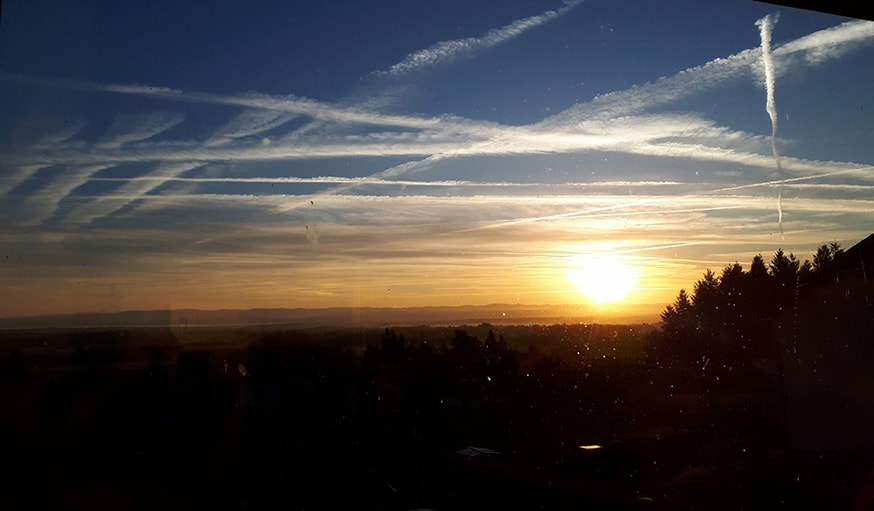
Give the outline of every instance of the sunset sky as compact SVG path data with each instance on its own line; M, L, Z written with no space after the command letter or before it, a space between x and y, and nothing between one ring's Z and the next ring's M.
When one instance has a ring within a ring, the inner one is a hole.
M835 240L849 248L874 230L874 23L741 0L440 1L243 2L245 1L3 1L0 40L0 315L181 308L330 307L507 304L564 304L588 310L594 297L579 291L593 272L619 287L632 274L630 293L606 307L618 312L648 304L654 316L705 271L783 249L809 259L817 245Z

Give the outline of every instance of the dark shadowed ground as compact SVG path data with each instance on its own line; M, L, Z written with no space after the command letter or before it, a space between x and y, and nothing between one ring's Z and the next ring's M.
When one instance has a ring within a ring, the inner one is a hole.
M583 508L702 509L845 508L871 494L872 452L866 446L810 448L795 433L799 404L786 396L775 366L764 360L727 369L715 361L702 372L700 365L655 359L648 346L655 327L580 325L494 327L484 325L460 328L350 329L206 329L181 333L166 328L4 331L0 393L4 407L1 438L8 469L4 484L8 508L99 509L321 509L349 507L371 509L578 509ZM843 409L844 419L862 413Z

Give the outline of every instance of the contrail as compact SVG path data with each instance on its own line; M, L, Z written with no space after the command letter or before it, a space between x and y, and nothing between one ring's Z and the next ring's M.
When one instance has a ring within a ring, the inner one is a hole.
M548 10L538 15L516 20L506 26L492 30L480 37L473 37L439 42L425 49L417 51L408 55L400 62L394 65L387 71L376 73L380 75L401 76L425 69L452 62L464 56L471 56L508 41L536 27L558 18L580 4L584 0L571 0L565 2L564 6L556 10Z
M783 221L782 196L783 191L782 182L783 175L780 156L776 147L776 138L778 122L776 106L774 96L775 85L774 66L771 51L771 39L773 27L779 17L775 15L767 15L754 23L759 27L761 41L762 57L765 75L766 95L766 110L770 118L772 126L771 143L772 153L775 159L778 176L781 180L781 186L778 192L777 206L778 214L778 225L781 236L784 240Z
M855 173L864 175L868 172L874 170L874 167L869 166L829 172L787 179L782 179L774 181L768 181L720 188L712 190L708 193L717 193L750 188L770 186L777 184L782 185L785 183L812 180L838 175Z

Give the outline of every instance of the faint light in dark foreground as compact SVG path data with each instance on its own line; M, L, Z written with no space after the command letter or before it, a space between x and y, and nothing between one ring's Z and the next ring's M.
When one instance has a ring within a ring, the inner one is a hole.
M455 452L459 454L470 457L484 455L488 456L493 455L499 455L500 453L496 451L486 448L468 446Z
M593 445L583 445L579 446L580 449L587 450L596 450L601 448L602 446L595 444L591 444Z

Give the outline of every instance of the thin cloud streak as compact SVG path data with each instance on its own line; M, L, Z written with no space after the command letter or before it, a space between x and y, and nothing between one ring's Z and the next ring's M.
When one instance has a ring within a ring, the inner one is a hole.
M658 156L681 157L701 160L728 161L751 166L767 166L767 157L759 154L739 153L734 151L697 145L670 143L672 144L653 144L635 145L626 148L626 152ZM430 164L443 158L442 156L433 156L427 159L410 162L391 168L366 178L362 182L346 183L341 184L333 189L317 194L318 197L345 192L362 184L369 179L379 179L402 175L413 170L427 168ZM860 171L867 167L850 164L841 164L830 162L811 162L787 158L791 168L797 172L816 172L823 176L823 170L827 174L833 173L836 167L839 172L850 171ZM77 184L71 183L65 188L70 191L93 177L93 173L77 174L84 180ZM280 212L299 207L306 204L306 200L296 205L286 204L278 207L276 211ZM165 177L173 178L177 176L165 174ZM160 181L147 191L160 185ZM847 169L848 165L856 168ZM52 197L55 202L60 199ZM118 207L111 210L117 212ZM89 217L92 221L95 217Z
M57 177L43 188L34 193L26 199L25 203L30 207L32 211L28 218L22 224L26 226L33 226L38 225L52 216L58 209L61 201L97 173L113 166L111 165L90 165L86 166L68 168L61 176Z
M533 188L541 187L570 188L648 187L680 186L690 184L676 181L617 181L585 182L562 182L556 183L534 182L473 181L463 180L435 180L427 181L383 179L371 177L351 177L329 176L305 177L253 177L249 178L231 177L182 177L138 176L129 178L113 177L95 177L90 180L96 182L169 182L173 181L201 183L253 183L274 184L295 183L316 184L353 184L387 186L458 187Z
M170 129L184 121L184 116L178 113L160 112L149 114L118 114L112 124L108 129L101 140L96 143L97 148L105 150L119 149L124 145L147 140Z
M211 147L228 144L243 138L258 135L270 130L278 128L296 118L297 114L279 112L268 110L244 110L228 123L216 131L209 139L204 142L204 146Z
M48 80L1 72L0 78L9 82L18 82L91 91L143 96L174 101L221 104L305 115L322 120L346 123L390 126L414 129L445 128L464 129L467 123L456 117L422 117L384 114L353 107L344 107L309 99L292 96L274 96L263 94L225 95L185 91L164 87L141 85L103 84L66 80ZM597 114L616 117L638 113L713 87L746 74L761 56L761 48L743 51L725 58L717 58L703 65L687 69L675 75L622 91L597 96L592 102L578 105L542 122L537 126L544 127L592 118ZM773 51L775 57L802 56L806 65L816 65L827 59L839 57L861 45L874 42L874 22L852 21L787 42Z
M86 90L110 92L127 95L132 95L183 102L220 104L255 109L269 110L307 116L317 119L345 124L356 124L418 129L438 128L447 125L456 126L452 117L441 118L383 114L361 108L340 106L316 100L292 96L279 96L263 94L224 95L198 92L188 92L157 87L131 85L82 83L77 86Z
M435 219L451 217L469 218L466 208L474 209L479 213L471 223L480 223L493 216L502 217L513 216L511 208L528 207L541 209L569 207L574 209L553 214L514 218L482 225L473 225L469 228L451 230L452 234L541 222L572 221L582 218L611 218L641 217L652 223L646 227L651 229L656 215L664 216L684 213L729 210L767 211L769 198L761 196L716 196L704 194L681 196L652 196L645 199L630 199L626 196L591 197L547 196L534 197L505 195L471 196L435 196L423 195L383 196L337 195L326 198L320 208L333 211L332 215L342 217L345 211L354 212L358 215L368 212L373 213L374 222L384 227L386 213L401 220L408 214L408 225L419 225L416 212L428 207ZM142 197L144 201L186 208L213 208L220 204L224 206L252 207L257 206L271 208L281 207L290 201L296 203L302 196L241 194L161 194ZM824 201L810 198L792 198L792 204L797 211L808 213L867 214L874 209L874 200L862 199L848 199ZM599 203L603 205L581 209L578 205ZM137 196L111 196L107 198L140 198ZM301 218L298 213L291 218ZM636 211L622 211L632 208Z
M377 73L378 76L384 76L401 77L430 68L448 64L462 58L469 58L515 38L530 30L545 24L560 17L582 3L582 0L568 1L561 9L545 11L538 15L516 20L503 27L491 30L479 37L472 37L439 42L423 50L417 51L408 55L398 63L392 66L386 71Z
M407 223L418 224L417 213L427 207L430 215L437 219L444 218L448 215L455 217L467 217L470 209L479 212L471 223L481 223L491 217L504 218L498 225L475 225L464 231L548 221L574 220L583 217L615 217L656 215L720 209L744 209L752 211L768 211L768 197L756 195L720 195L700 194L680 196L648 196L644 199L634 199L624 195L606 196L572 196L564 195L542 196L492 195L456 196L410 195L397 196L355 195L336 195L325 198L319 206L321 213L341 217L347 212L395 213L394 218L405 219L399 214L410 215ZM186 208L194 208L236 205L240 207L280 207L290 202L295 203L306 196L243 194L213 194L165 193L145 196L133 195L101 195L108 199L138 199ZM848 213L870 213L874 207L874 200L866 199L827 200L799 197L790 200L798 211L809 212ZM546 215L516 217L513 209L528 208L543 211L552 208L573 208ZM387 220L378 214L373 220L382 224ZM305 218L292 211L289 218ZM581 204L590 206L580 210ZM636 211L622 211L632 208Z
M442 158L446 155L465 156L484 154L513 154L585 151L595 148L638 154L730 162L763 167L762 155L728 150L721 147L673 143L661 144L641 144L648 136L656 138L666 134L688 132L690 117L683 116L672 121L671 117L659 116L656 130L632 129L641 127L641 123L625 122L623 132L592 136L569 135L532 133L528 130L517 128L507 128L501 139L483 142L465 147L461 146L425 144L418 148L411 147L409 142L391 145L355 144L351 147L335 146L332 151L328 151L329 144L317 148L292 147L294 154L275 146L269 150L250 148L239 151L211 152L204 154L193 151L178 152L174 155L160 152L151 158L165 160L202 159L206 156L216 160L229 161L260 160L323 157L333 156L403 154L411 153L424 154L434 151L444 151L421 161L404 164L373 175L398 176L417 168L426 167L429 161ZM793 160L793 170L821 172L835 166L830 163ZM715 129L705 121L694 133L713 133L735 140L746 135L730 132L720 128ZM356 185L348 184L338 191L344 191ZM140 152L139 159L150 160ZM624 133L628 134L630 139L621 139ZM414 140L413 145L421 144L422 140ZM398 150L405 146L408 150ZM650 123L642 122L643 127ZM491 132L495 127L489 126Z
M97 219L106 217L122 209L135 200L129 197L140 198L155 190L165 183L174 180L179 180L181 175L203 165L199 163L183 163L174 165L163 165L153 170L141 179L124 179L125 183L110 194L94 197L92 201L71 211L63 221L69 224L87 224ZM91 177L92 182L100 179Z
M177 145L141 144L125 152L109 151L74 155L79 159L87 159L94 163L117 164L143 162L201 161L205 162L264 161L362 156L426 156L425 163L446 157L489 156L585 152L598 150L698 160L720 161L766 168L762 154L711 145L715 139L724 139L727 145L745 139L756 140L756 136L715 127L710 122L690 116L658 116L622 120L617 126L605 128L602 132L577 133L545 132L523 128L509 127L499 131L490 125L480 139L460 138L454 140L438 134L426 133L412 135L390 133L343 137L332 141L318 140L308 146L302 141L296 144L250 145L238 148L202 148L195 146L181 148ZM794 169L818 171L846 163L834 164L796 159L787 159ZM74 156L62 151L42 155L27 163L62 164ZM404 164L370 176L398 176L418 167L418 164ZM683 135L693 143L675 142ZM708 143L694 143L701 135ZM667 137L671 142L660 142Z
M839 25L821 30L785 43L773 50L773 55L779 59L801 56L808 65L819 65L827 61L840 58L863 45L871 44L874 33L874 22L862 20L844 22Z
M655 215L669 215L679 213L701 212L731 210L743 209L747 206L737 204L722 206L711 206L707 207L666 209L649 209L642 211L627 211L615 212L618 210L641 206L655 203L678 202L674 199L649 199L635 203L621 204L605 207L544 216L520 218L504 222L496 223L455 231L450 234L479 231L487 229L497 229L530 223L569 219L582 219L641 216L645 216L649 222Z
M828 61L874 40L874 24L853 22L805 36L773 49L770 80L762 64L763 48L747 50L647 84L605 95L529 126L511 126L453 116L390 115L354 102L327 103L293 96L213 94L131 85L72 84L74 88L183 103L234 106L228 116L205 127L194 114L207 109L188 107L190 118L176 113L121 117L95 143L84 143L96 130L58 132L27 148L9 147L4 168L21 170L0 182L0 195L13 191L6 209L22 208L41 229L0 228L0 238L18 244L20 230L27 236L32 268L46 267L53 276L72 275L94 257L135 290L169 296L176 290L234 301L242 288L262 298L293 295L334 302L352 287L371 300L384 282L404 282L408 298L425 295L430 303L521 292L527 297L567 292L552 285L564 254L604 250L670 274L646 287L675 289L704 265L720 265L719 251L769 248L774 245L772 187L785 186L792 219L786 230L795 246L820 242L819 233L864 231L874 207L868 193L874 180L871 165L785 157L786 177L761 176L773 165L776 119L770 137L721 126L699 114L657 114L655 108L735 80L749 79L760 86L778 76ZM452 62L513 39L546 22L531 17L492 31L454 54L449 40L445 57L428 58L385 82L393 86L417 73ZM376 155L359 168L340 159ZM622 181L621 176L638 175L642 168L652 180ZM433 291L435 274L448 274L441 291ZM206 282L205 271L223 274L221 283ZM299 177L297 173L351 174ZM64 253L64 259L42 257L44 253ZM511 283L505 278L510 267L517 271Z
M769 15L755 21L760 30L762 61L764 69L766 94L766 110L771 122L772 129L771 134L771 149L775 162L778 175L782 180L783 176L780 155L777 149L776 142L778 123L778 119L775 98L775 75L773 58L771 52L771 42L773 27L777 20L777 16ZM778 227L782 238L785 238L783 231L783 187L781 186L778 192L777 204L778 220Z
M424 119L405 116L385 116L303 100L265 97L218 97L197 93L184 93L170 89L139 86L97 85L97 89L132 94L144 94L195 101L212 101L247 104L259 108L276 108L283 112L290 103L297 114L307 112L326 119L425 128L441 126L458 133L486 138L479 143L455 148L430 142L419 147L406 141L390 145L355 144L351 145L317 143L305 148L298 145L280 150L276 148L243 148L238 151L199 151L195 148L163 152L152 148L153 156L147 147L133 153L137 160L184 160L231 161L329 157L357 155L386 155L425 156L429 154L461 155L564 151L581 151L597 149L622 151L622 135L634 134L637 130L627 130L614 136L569 134L565 137L540 135L524 129L503 127L490 123L480 123L449 118L436 118ZM793 51L802 52L821 39L827 39L837 52L841 45L872 37L871 23L859 24L849 23L823 32L823 37L806 36L804 43L792 45ZM713 82L719 73L705 72L692 82ZM694 74L688 71L679 74L686 95L690 92L688 75ZM123 155L108 154L103 157L109 162L122 163L128 159ZM723 62L733 61L729 59L718 59L698 69L720 68ZM649 105L660 103L658 95L644 94ZM641 88L632 88L630 93L640 95ZM669 96L677 97L680 91L674 90ZM48 163L64 161L62 156ZM743 60L754 57L751 51ZM628 98L615 97L625 103ZM540 130L549 123L537 126ZM677 129L684 128L678 122Z
M9 174L0 177L0 199L2 197L20 185L33 177L41 170L51 165L47 165L36 164L34 165L26 165L20 166Z
M421 160L415 160L398 165L370 175L365 179L380 179L393 178L401 175L408 174L414 171L421 171L429 167L434 163L443 159L441 155L433 155ZM319 200L327 196L342 194L351 190L357 187L358 183L350 183L348 184L341 184L320 192L310 197L308 201ZM294 205L287 205L277 208L275 212L286 212L300 207L301 203ZM306 202L301 204L305 206Z
M583 120L608 119L639 114L656 107L675 102L683 98L718 87L727 82L739 79L750 74L750 70L761 60L761 48L751 48L729 56L712 60L702 65L689 68L674 75L660 78L656 81L597 96L590 102L577 105L541 122L540 127L549 128L573 125ZM837 26L821 30L786 43L773 50L773 55L779 60L787 60L781 66L785 72L798 66L814 66L830 59L838 58L862 46L874 43L874 21L849 21Z
M813 180L840 175L846 175L851 174L861 178L867 178L874 182L874 178L871 174L874 170L874 166L858 166L853 168L819 174L783 179L719 188L714 190L710 193L716 193L728 191L733 191L751 188L775 186L786 183L793 183L802 181Z
M44 149L49 148L68 142L81 132L88 124L84 122L68 122L65 127L43 137L32 146L35 149Z
M34 77L6 72L0 72L0 79L6 82L47 87L57 87L90 92L102 92L185 103L199 103L232 106L257 110L266 110L308 116L316 119L344 124L355 124L415 129L428 129L449 126L463 129L463 123L453 116L437 117L424 117L401 115L382 114L375 111L353 106L348 107L291 95L283 96L253 93L232 95L189 91L149 85L100 83L72 80L59 80Z

